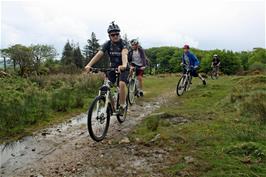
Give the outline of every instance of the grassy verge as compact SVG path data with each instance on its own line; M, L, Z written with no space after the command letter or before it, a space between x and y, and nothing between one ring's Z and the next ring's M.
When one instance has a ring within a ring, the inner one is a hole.
M86 111L90 103L97 93L101 80L98 76L78 75L73 75L62 74L58 75L54 75L28 78L29 79L21 78L0 78L0 85L2 86L0 89L0 143L14 140L29 135L38 130L61 122L81 113ZM148 83L146 88L147 92L143 100L147 101L152 99L158 95L162 89L164 90L169 89L169 85L164 85L165 80L172 81L171 77L167 77L163 75L158 77L148 76L144 81Z
M90 103L97 93L97 91L101 82L98 76L77 75L58 74L60 75L55 75L27 78L29 79L19 78L0 78L0 84L4 86L0 88L0 143L14 140L29 135L38 130L61 122L81 113L86 111ZM162 75L158 77L150 76L145 77L145 96L142 100L148 101L161 94L162 90L169 90L169 85L162 84L166 81L175 84L172 77Z
M153 146L158 146L162 148L171 149L172 157L169 161L173 165L161 170L167 176L265 176L266 172L266 107L266 91L265 87L266 81L266 76L247 76L243 77L224 77L214 81L209 80L207 87L203 87L196 78L193 82L193 89L180 97L173 95L169 98L168 102L157 111L161 114L154 114L146 119L131 133L130 138L137 143L148 143L153 142ZM164 86L172 84L166 81ZM157 136L158 137L155 142L151 141Z
M98 76L86 75L71 75L62 74L58 75L54 75L37 77L25 79L26 78L0 78L0 85L2 86L0 89L0 142L12 140L30 134L34 131L52 124L60 122L86 110L92 98L94 97L101 82Z

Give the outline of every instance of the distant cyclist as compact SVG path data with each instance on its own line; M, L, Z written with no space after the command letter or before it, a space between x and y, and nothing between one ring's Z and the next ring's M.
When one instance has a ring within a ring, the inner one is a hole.
M139 82L138 83L138 92L140 96L143 96L143 78L144 70L147 64L147 59L145 53L143 49L139 44L138 40L136 39L132 39L130 43L132 48L129 52L128 59L130 63L130 71L131 75L133 73L133 69L136 68L136 75Z
M120 90L120 101L119 99L120 105L119 112L121 116L124 112L126 107L126 85L128 78L129 72L125 69L128 68L128 51L127 46L125 41L121 39L119 26L112 22L109 26L107 30L110 40L103 44L100 49L97 53L85 67L86 71L90 72L89 71L93 68L91 67L96 63L104 56L105 52L109 55L111 64L109 65L113 68L117 68L120 75L119 80L120 80L119 84ZM108 75L108 79L113 83L115 83L116 79L116 73L111 71Z
M181 65L188 65L191 69L191 75L194 77L199 77L202 81L205 86L206 84L206 82L204 78L199 74L198 73L197 71L199 68L200 63L196 56L191 52L190 53L190 49L189 45L184 45L183 49L184 51L182 58L182 62Z
M212 62L211 66L215 71L217 76L218 76L220 64L220 60L218 55L216 53L215 55L214 53Z

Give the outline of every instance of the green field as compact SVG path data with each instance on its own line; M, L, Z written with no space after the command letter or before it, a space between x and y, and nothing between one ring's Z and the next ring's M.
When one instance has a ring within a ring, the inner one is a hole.
M154 145L166 149L170 147L174 150L172 152L171 166L166 170L162 172L169 176L181 175L194 176L265 176L266 172L266 76L259 75L255 76L238 77L234 76L230 77L223 77L218 80L209 80L206 87L202 85L198 79L193 80L192 89L180 97L176 96L174 92L174 83L177 79L172 76L172 83L170 78L160 80L160 88L154 87L159 89L161 93L166 92L170 92L169 100L157 111L159 114L147 117L130 135L132 141L139 139L134 143L149 143L156 135L160 134L160 137ZM175 119L175 117L188 123L174 123L168 120ZM146 82L148 88L158 81L154 80ZM185 157L191 157L193 162L186 162ZM166 89L168 84L173 90Z
M171 159L167 162L170 166L162 171L166 176L233 176L265 176L266 171L266 76L261 75L251 76L225 76L215 80L208 80L207 86L203 86L200 80L195 77L190 91L179 97L175 94L175 89L178 78L177 74L167 75L145 76L145 97L139 100L148 101L159 101L163 99L163 103L160 109L154 114L146 118L130 133L129 137L133 143L147 144L160 133L160 136L153 145L165 149L171 149ZM74 115L85 111L90 101L95 96L99 83L99 78L76 75L57 75L55 76L45 76L41 78L31 78L27 79L17 78L1 78L0 99L1 121L0 132L1 140L5 141L13 137L21 137L51 124L58 123ZM190 158L190 162L186 162L188 157Z

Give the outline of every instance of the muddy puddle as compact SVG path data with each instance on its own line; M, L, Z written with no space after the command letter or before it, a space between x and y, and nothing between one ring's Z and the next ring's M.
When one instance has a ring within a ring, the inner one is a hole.
M20 164L24 164L31 159L37 159L37 160L50 151L53 149L47 149L47 143L54 146L58 141L59 137L64 136L68 136L67 134L68 130L79 126L84 125L85 126L87 122L87 115L85 114L81 114L75 117L74 117L70 120L53 127L45 129L37 133L36 135L32 136L24 137L23 139L13 142L6 144L1 144L0 147L0 165L1 169L5 168L7 165L7 161L9 166L11 165L20 166ZM52 138L56 138L53 141ZM58 138L54 137L58 136Z

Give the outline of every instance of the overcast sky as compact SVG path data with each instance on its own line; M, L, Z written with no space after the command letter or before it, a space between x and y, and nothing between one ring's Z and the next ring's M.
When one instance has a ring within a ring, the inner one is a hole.
M81 1L73 0L69 1L49 0L37 1L1 1L1 49L17 43L27 45L40 43L41 44L50 44L55 46L60 54L63 47L67 40L72 40L83 48L90 35L94 31L101 44L108 39L106 31L109 24L113 20L117 22L121 29L122 35L126 33L130 39L138 37L144 48L159 46L176 46L180 47L186 44L202 49L227 49L236 51L245 50L252 50L253 47L265 47L265 0L207 0L203 1L197 0L184 0L180 1L172 0L159 0L155 1L147 0L105 0Z

